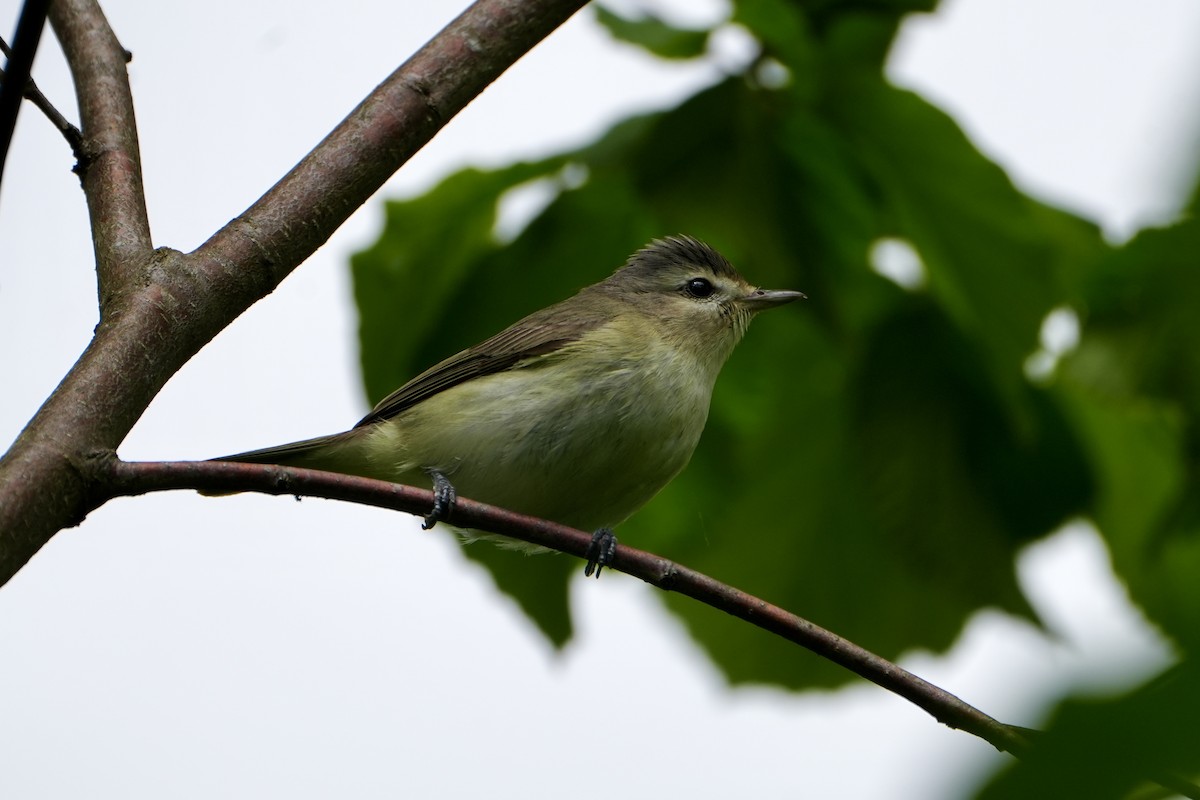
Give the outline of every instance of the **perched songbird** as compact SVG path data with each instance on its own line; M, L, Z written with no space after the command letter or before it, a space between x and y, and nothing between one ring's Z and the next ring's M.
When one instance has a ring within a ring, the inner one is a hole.
M392 393L350 431L216 459L312 468L434 488L437 500L425 528L448 515L456 494L594 533L586 575L610 563L617 544L611 530L652 498L688 463L704 428L716 377L756 313L804 297L801 292L763 290L750 285L723 256L695 238L676 236L654 241L631 256L613 275L566 300L533 313L494 336L431 367Z

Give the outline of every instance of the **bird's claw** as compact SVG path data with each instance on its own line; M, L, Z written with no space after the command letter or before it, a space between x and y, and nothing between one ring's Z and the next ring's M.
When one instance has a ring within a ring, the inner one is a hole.
M590 577L594 573L598 579L603 568L612 564L616 553L617 539L612 530L607 528L600 528L594 532L591 542L586 553L587 561L585 568L585 576Z
M430 514L425 517L422 526L422 530L429 530L438 522L447 519L455 504L457 496L456 490L447 477L440 472L432 471L430 473L433 482L434 504Z

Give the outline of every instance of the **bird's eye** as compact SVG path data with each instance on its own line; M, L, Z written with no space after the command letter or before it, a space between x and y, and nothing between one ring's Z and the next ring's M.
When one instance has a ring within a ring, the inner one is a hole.
M685 290L688 295L695 298L706 298L714 294L715 288L711 282L706 278L691 278L685 285Z

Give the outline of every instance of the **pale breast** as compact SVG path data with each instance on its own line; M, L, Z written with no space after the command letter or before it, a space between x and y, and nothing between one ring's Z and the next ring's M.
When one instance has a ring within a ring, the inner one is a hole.
M569 350L511 370L453 387L420 404L398 420L397 438L404 442L405 461L446 473L463 496L586 529L617 525L650 499L686 465L704 429L713 381L685 357L658 342L645 342L637 358L607 359L589 357L590 349L603 349L604 342L583 342L582 352Z

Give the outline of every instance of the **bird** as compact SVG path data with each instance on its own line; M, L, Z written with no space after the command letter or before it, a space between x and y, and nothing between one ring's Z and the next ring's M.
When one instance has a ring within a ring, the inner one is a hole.
M806 297L799 291L762 289L752 285L714 248L688 235L676 235L654 240L632 254L616 272L565 300L532 313L497 334L430 367L391 393L349 431L231 455L211 460L302 467L433 488L435 503L423 526L428 529L449 516L458 495L594 533L584 575L597 575L614 560L617 542L613 529L649 501L688 464L705 426L715 381L755 314Z

